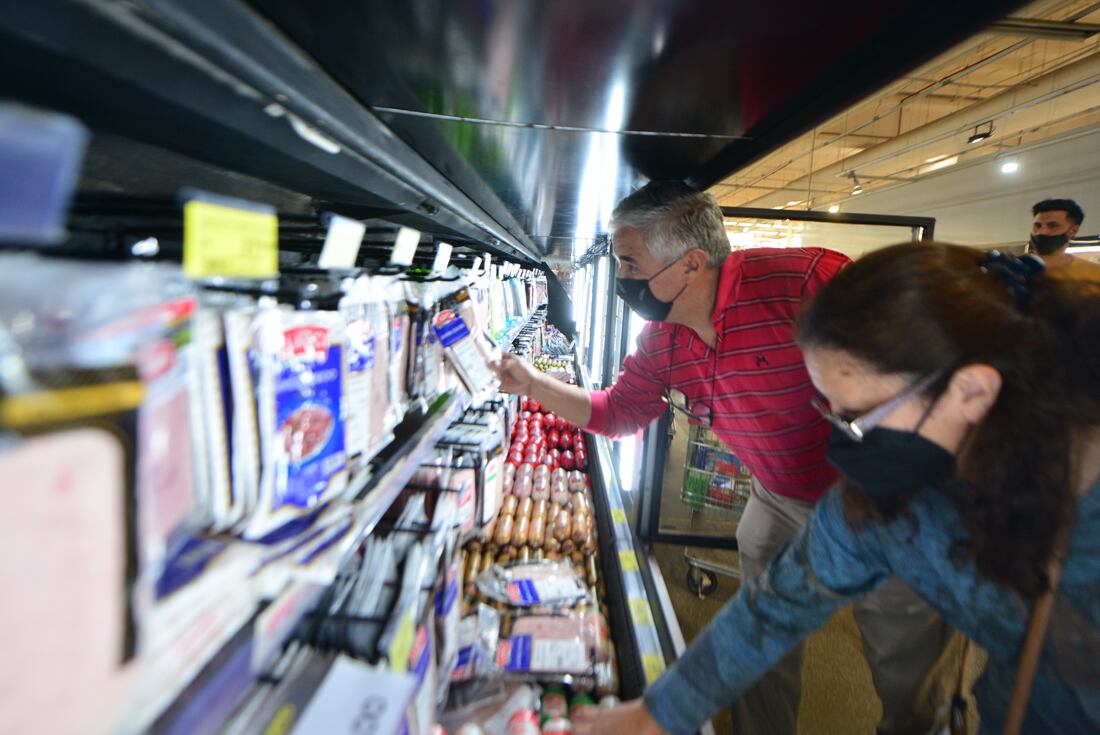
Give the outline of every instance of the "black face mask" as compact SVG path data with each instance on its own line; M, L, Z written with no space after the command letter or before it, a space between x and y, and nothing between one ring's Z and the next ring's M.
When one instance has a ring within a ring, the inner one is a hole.
M672 301L667 302L659 300L650 289L649 283L658 276L677 262L674 260L648 279L632 279L616 278L616 293L626 304L634 312L647 321L664 321L668 316L675 301L683 292L686 288L686 284Z
M956 457L946 449L917 433L884 428L874 428L865 435L862 442L856 442L835 427L831 428L827 458L837 469L871 496L886 497L910 493L929 487L941 485L955 474Z
M1054 253L1064 246L1069 242L1069 235L1064 233L1056 235L1032 234L1029 241L1030 249L1042 255L1049 255Z

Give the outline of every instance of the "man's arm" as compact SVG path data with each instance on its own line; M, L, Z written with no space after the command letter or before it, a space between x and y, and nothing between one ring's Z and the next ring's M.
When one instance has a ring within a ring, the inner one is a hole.
M584 427L590 422L592 413L592 403L588 392L578 386L570 385L538 371L524 361L510 354L504 354L500 361L491 363L490 367L496 372L501 382L501 390L507 393L527 396L543 404L546 408L578 426Z
M502 392L529 396L569 421L593 433L615 437L628 435L645 426L665 410L664 394L666 370L654 363L651 357L640 350L627 356L617 380L611 387L591 393L538 372L526 362L508 354L503 355L501 360L489 364L500 378Z

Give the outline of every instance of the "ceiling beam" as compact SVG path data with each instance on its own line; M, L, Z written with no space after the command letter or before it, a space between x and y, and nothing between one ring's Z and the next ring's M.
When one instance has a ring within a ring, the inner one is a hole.
M996 33L1034 38L1045 38L1059 40L1085 41L1100 32L1100 24L1026 18L1007 18L990 25L989 30Z

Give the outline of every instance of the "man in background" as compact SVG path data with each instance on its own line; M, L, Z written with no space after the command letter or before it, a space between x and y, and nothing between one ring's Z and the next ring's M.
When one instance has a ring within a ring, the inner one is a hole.
M1100 265L1067 253L1070 240L1077 236L1084 217L1083 209L1074 201L1069 199L1046 199L1035 204L1032 209L1033 217L1032 233L1027 250L1042 258L1050 275L1057 277L1100 282Z

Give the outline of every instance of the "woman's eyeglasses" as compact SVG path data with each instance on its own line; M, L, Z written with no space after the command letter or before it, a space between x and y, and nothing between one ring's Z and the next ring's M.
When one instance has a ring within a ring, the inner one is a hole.
M924 391L936 381L943 373L939 371L923 378L880 405L852 420L847 419L833 412L821 401L815 398L811 402L824 419L837 428L855 442L862 442L866 434L877 426L896 409L908 400Z

